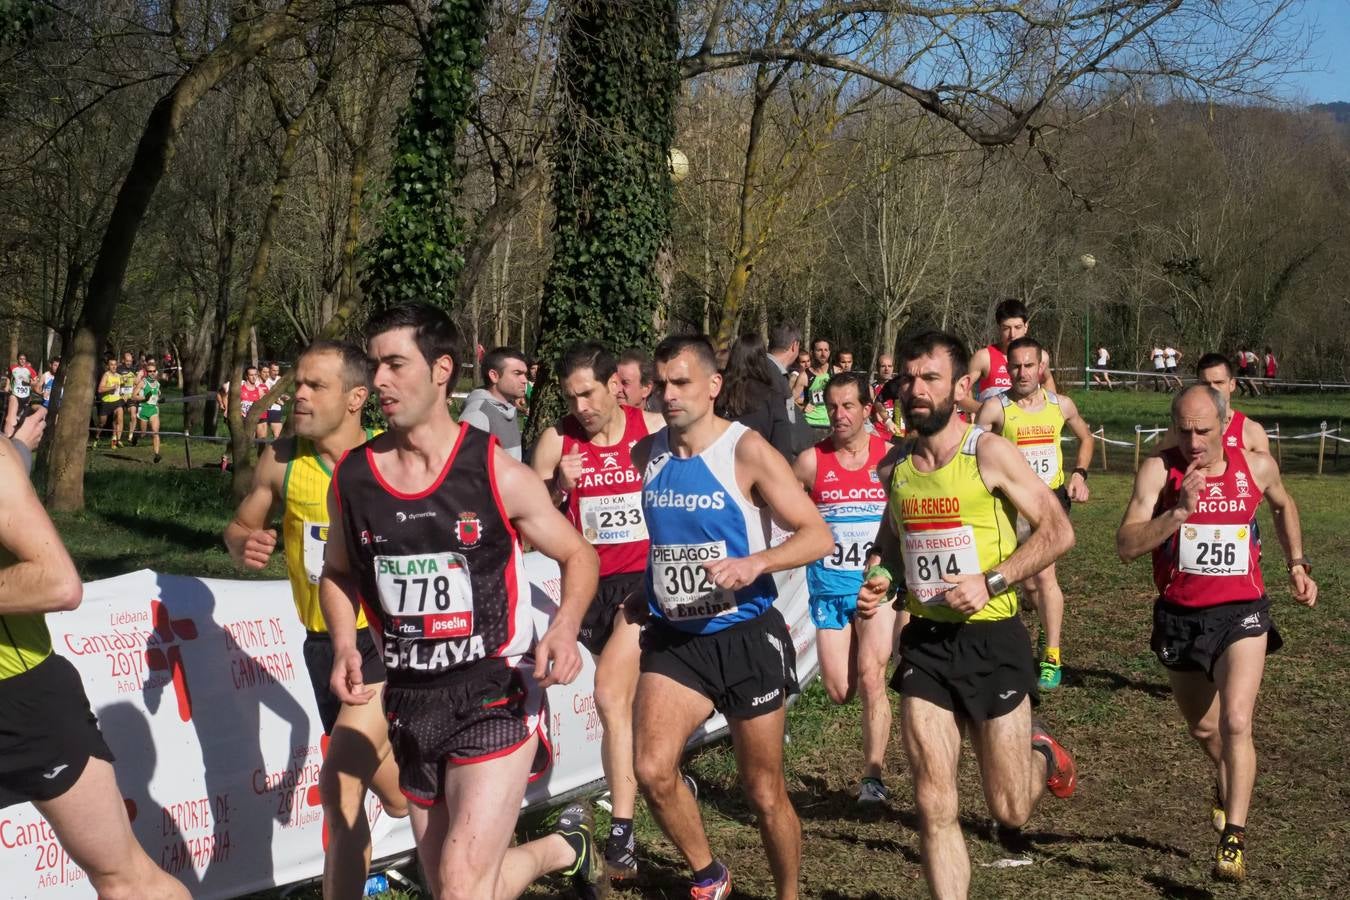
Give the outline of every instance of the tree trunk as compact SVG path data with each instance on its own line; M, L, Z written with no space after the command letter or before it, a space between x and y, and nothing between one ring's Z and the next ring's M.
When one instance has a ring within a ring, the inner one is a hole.
M50 509L67 511L84 508L83 479L87 449L87 423L92 415L98 352L110 332L137 234L156 190L173 157L181 130L196 103L221 81L254 58L269 43L289 36L304 25L297 13L311 4L301 1L251 20L236 21L219 45L193 64L151 111L126 177L118 192L88 285L85 303L77 323L69 360L63 362L70 388L63 397L66 415L58 417L48 469L47 499Z

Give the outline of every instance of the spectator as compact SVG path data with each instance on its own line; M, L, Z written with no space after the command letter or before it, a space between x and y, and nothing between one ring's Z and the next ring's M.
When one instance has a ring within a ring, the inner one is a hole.
M517 460L522 459L521 434L519 425L517 401L524 397L528 378L528 365L522 353L510 347L497 347L483 354L480 365L480 373L484 386L473 391L468 396L459 417L460 422L474 426L496 437L504 450Z
M754 332L746 332L732 344L723 378L723 384L715 405L717 415L743 424L757 432L789 460L794 456L792 425L787 416L786 406L788 395L781 375L769 360L764 342Z
M1154 391L1162 391L1166 389L1166 371L1165 350L1156 344L1150 352L1154 374L1155 372L1154 385Z
M1169 345L1164 348L1166 371L1168 378L1169 390L1173 385L1179 390L1183 385L1181 380L1177 373L1179 361L1183 354L1180 351Z
M639 349L633 348L623 352L619 357L616 371L619 377L619 389L618 398L620 403L645 410L655 412L659 411L658 398L652 397L653 385L653 364L647 353Z

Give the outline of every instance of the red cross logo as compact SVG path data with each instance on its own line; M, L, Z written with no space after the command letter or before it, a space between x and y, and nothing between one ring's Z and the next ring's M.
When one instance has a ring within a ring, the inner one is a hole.
M192 704L181 649L176 640L194 640L199 636L194 622L191 618L172 619L166 606L158 599L151 600L151 616L154 623L153 631L154 643L146 648L147 667L152 671L166 671L170 673L177 700L180 719L184 722L190 721L192 714Z

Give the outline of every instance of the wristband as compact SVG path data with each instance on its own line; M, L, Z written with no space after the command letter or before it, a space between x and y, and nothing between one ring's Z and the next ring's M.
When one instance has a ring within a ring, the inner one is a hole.
M880 576L885 578L894 584L895 580L893 575L888 568L879 563L867 569L864 576L864 580L870 580L874 577Z
M1077 474L1085 480L1087 480L1088 476L1088 469L1081 467L1077 467L1073 469L1073 474Z

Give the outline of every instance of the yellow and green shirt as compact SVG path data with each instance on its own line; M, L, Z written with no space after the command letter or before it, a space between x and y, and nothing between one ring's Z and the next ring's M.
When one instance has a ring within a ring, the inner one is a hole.
M1060 438L1066 422L1057 395L1041 387L1044 402L1040 410L1030 411L1020 406L1005 393L1000 396L1004 415L1003 436L1014 443L1040 479L1053 490L1064 484L1063 456Z
M8 679L28 671L51 655L52 649L51 638L43 615L39 613L0 614L0 680Z
M319 580L322 573L324 552L329 526L327 496L332 474L309 440L297 437L292 458L287 464L282 493L284 506L282 524L286 566L295 604L303 626L310 632L327 632L319 601ZM357 629L364 629L367 624L363 611L357 610ZM367 429L367 440L378 432Z
M976 453L977 440L984 430L972 425L968 429L953 460L930 473L917 470L909 454L895 465L890 488L890 512L902 549L907 609L914 615L940 622L995 621L1013 617L1018 611L1017 595L1011 588L991 598L983 608L968 618L946 606L941 597L952 586L942 580L944 575L981 574L999 565L1010 556L1018 545L1014 524L1017 511L1006 497L990 492L981 478Z

